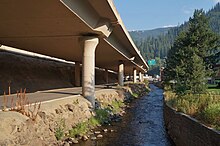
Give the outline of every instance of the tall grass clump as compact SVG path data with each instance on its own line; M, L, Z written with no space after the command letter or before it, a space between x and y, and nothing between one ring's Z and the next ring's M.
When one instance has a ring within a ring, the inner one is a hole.
M214 125L212 126L218 130L220 130L220 103L215 103L217 104L212 104L210 105L206 108L205 109L201 115L202 115L202 120L203 118L205 122L209 124Z
M169 105L177 110L177 111L185 113L191 116L200 120L204 123L213 127L219 130L220 124L220 96L217 94L210 92L209 92L205 94L193 94L177 95L171 91L169 91L169 90L165 92L165 99L168 105Z

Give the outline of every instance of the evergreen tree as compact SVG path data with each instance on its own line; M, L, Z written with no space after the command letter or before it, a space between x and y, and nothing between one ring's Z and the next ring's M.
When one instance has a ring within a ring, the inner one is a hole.
M203 10L195 10L194 14L192 18L190 18L189 23L188 30L181 33L180 34L177 39L174 43L174 45L169 52L167 60L167 65L165 69L165 73L166 81L172 80L172 79L176 81L175 91L179 94L186 93L187 89L193 93L200 93L205 91L205 80L210 74L210 68L209 70L210 61L207 61L207 57L211 54L212 50L217 48L218 37L213 33L209 27L207 19Z

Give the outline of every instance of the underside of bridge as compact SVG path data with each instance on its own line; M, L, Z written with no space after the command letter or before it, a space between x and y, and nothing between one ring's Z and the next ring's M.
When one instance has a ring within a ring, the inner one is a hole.
M137 48L135 46L123 24L119 15L116 10L112 1L110 0L31 0L0 0L0 16L1 20L0 27L0 44L6 45L24 50L38 53L70 61L76 62L83 65L83 95L94 104L94 67L96 66L108 70L119 72L119 84L123 86L123 76L132 74L137 71L143 73L147 71L148 67Z

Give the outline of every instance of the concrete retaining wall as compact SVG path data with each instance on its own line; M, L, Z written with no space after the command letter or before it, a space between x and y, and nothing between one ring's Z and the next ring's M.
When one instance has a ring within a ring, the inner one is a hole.
M216 131L201 124L195 119L190 117L189 116L182 113L177 112L165 103L164 106L164 113L165 125L167 129L168 133L174 142L177 146L220 146L220 132Z
M7 95L8 90L9 82L11 82L11 93L15 93L22 88L26 88L28 92L33 92L43 90L55 89L60 88L66 88L73 87L75 82L74 75L75 75L74 70L74 64L67 63L56 60L51 60L51 59L27 56L21 54L11 53L13 52L0 51L0 95L3 95L4 91L5 91ZM96 77L96 84L102 84L106 83L105 80L105 72L102 70L96 69L95 73ZM109 83L113 83L117 82L117 74L111 73L109 71Z

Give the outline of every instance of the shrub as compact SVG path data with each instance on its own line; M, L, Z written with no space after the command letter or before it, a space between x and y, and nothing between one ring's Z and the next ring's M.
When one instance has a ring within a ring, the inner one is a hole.
M103 124L104 122L108 120L110 109L108 108L104 108L106 109L97 109L95 110L96 116L95 117L99 123L99 124Z

